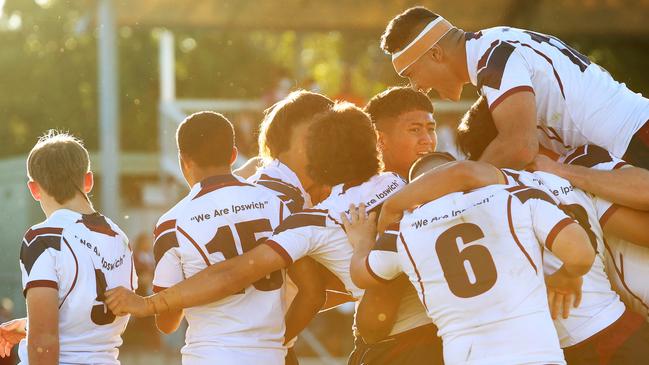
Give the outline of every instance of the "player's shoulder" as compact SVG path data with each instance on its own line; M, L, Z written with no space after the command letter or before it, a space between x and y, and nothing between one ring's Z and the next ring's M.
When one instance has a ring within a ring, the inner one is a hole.
M303 210L292 214L282 221L275 230L274 233L277 234L293 229L314 228L325 228L337 224L337 222L329 213L329 209L317 205L316 207Z
M20 253L20 261L29 275L32 268L39 257L48 250L56 252L60 252L63 238L64 227L54 220L48 219L31 227L24 233Z
M529 186L523 185L517 186L511 186L504 189L509 195L512 199L522 204L525 204L534 199L539 200L545 201L551 204L556 205L556 201L546 190L536 187Z

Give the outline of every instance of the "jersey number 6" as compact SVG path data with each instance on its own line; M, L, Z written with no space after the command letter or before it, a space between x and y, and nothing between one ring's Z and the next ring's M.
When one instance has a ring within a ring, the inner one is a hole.
M457 241L464 245L485 237L484 233L477 225L469 223L462 223L449 228L438 237L435 247L439 261L450 290L456 297L467 298L474 297L486 292L493 287L497 279L497 271L489 250L484 246L476 244L460 249ZM473 278L469 276L468 269L471 269Z

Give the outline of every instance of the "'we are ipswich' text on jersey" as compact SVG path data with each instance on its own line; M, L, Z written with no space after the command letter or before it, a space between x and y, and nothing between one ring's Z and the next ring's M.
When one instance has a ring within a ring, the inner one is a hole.
M509 188L505 185L493 185L467 193L453 193L423 205L410 213L405 213L399 225L395 225L380 237L367 259L367 266L378 280L391 280L403 272L408 275L428 313L438 327L444 348L445 364L565 364L548 308L542 266L542 245L550 249L558 232L572 222L545 192L530 188L523 189Z
M590 143L602 146L616 156L622 157L626 151L632 137L649 119L649 99L631 91L625 85L614 80L606 70L591 62L588 58L555 37L530 31L507 27L496 27L473 33L467 33L466 49L468 69L471 83L478 87L493 111L507 96L519 91L529 91L534 93L536 103L537 125L539 140L544 146L560 154L579 146Z
M103 303L105 290L121 286L134 290L138 284L134 268L132 254L127 237L117 225L99 213L83 214L66 209L58 209L43 222L32 227L24 236L20 256L23 289L26 296L31 288L44 287L58 290L59 308L59 364L118 364L118 348L122 343L121 335L126 327L129 316L116 317ZM19 355L23 364L28 364L27 340L22 340L19 347Z
M172 286L213 264L235 257L254 248L270 235L288 213L287 209L277 197L265 188L251 184L230 174L209 177L194 185L188 195L161 217L155 230L154 254L156 265L153 283L156 291ZM273 273L235 294L210 304L188 308L184 312L189 325L185 338L186 344L182 350L184 364L210 364L217 360L227 364L250 361L249 357L258 354L256 361L271 364L282 363L286 352L283 342L285 327L282 297L284 270Z

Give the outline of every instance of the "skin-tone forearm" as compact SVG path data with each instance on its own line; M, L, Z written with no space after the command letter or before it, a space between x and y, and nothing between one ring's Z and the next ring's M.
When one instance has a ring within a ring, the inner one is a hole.
M552 253L564 263L562 267L566 274L572 277L578 277L587 273L592 266L595 256L595 251L591 245L587 234L579 224L575 223L571 223L566 226L557 234L552 247Z
M292 280L298 288L298 292L291 304L286 314L286 320L285 343L298 335L310 322L322 307L326 301L325 284L320 271L325 269L308 256L299 260L289 267L288 272Z
M387 225L400 220L404 210L412 209L417 206L441 197L447 194L460 191L466 191L494 184L505 183L505 179L501 171L492 165L483 162L467 161L456 161L444 165L426 173L404 187L384 202L378 223L379 232L384 231Z
M534 93L527 91L520 91L505 98L492 112L493 121L498 131L498 135L485 150L479 160L486 162L498 167L505 168L522 169L532 162L538 151L538 141L536 123L536 107Z
M59 329L58 294L56 289L36 287L28 290L26 299L28 315L30 326L27 336L27 344L29 363L43 365L55 365L59 363Z
M646 228L649 227L649 211L641 211L622 206L618 206L616 210L610 216L603 227L602 227L606 236L614 236L640 246L649 247L649 230Z
M183 318L184 314L183 310L173 310L175 311L170 311L163 314L159 314L155 316L156 326L161 332L166 334L170 334L176 331L180 325Z
M284 268L285 263L281 256L267 245L259 245L254 249L240 256L211 265L198 273L171 287L151 296L143 298L123 287L112 289L106 292L106 304L115 315L123 315L130 313L137 317L150 316L179 310L190 307L203 305L214 302L236 293L272 272Z
M644 169L633 167L607 171L597 170L581 166L571 165L556 163L553 167L550 172L569 180L574 186L617 204L640 210L649 210L649 171Z

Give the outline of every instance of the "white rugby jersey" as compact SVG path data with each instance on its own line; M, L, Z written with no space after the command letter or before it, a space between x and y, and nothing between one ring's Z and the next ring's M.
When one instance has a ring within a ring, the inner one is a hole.
M247 180L269 189L279 198L284 202L291 213L298 212L313 206L309 195L304 188L296 173L287 166L277 159L275 159L266 165L258 169L256 173ZM292 281L290 276L286 276L284 295L284 303L286 311L288 311L298 292L296 284ZM293 347L298 337L296 336L287 343L288 348Z
M368 257L367 266L378 280L391 280L402 272L408 275L429 315L437 326L444 345L444 360L446 364L564 364L563 356L548 308L542 266L542 245L551 248L557 233L573 221L561 211L547 194L537 189L493 185L467 193L453 193L421 206L410 213L406 213L400 223L380 238Z
M103 303L105 290L121 286L134 290L138 284L134 268L132 254L127 237L117 225L99 213L85 215L66 209L59 209L43 222L32 227L24 236L20 254L20 263L24 293L35 287L50 287L58 290L59 306L59 363L64 364L118 364L118 348L122 343L121 335L126 327L129 316L116 317ZM19 347L20 364L28 364L27 340L22 340Z
M625 304L633 310L649 318L649 267L649 248L643 247L617 237L605 235L604 239L605 249L604 253L606 270L613 287L620 295ZM592 145L586 145L578 148L561 158L560 162L608 171L631 166L624 161L613 156L607 151L600 147ZM602 227L605 225L606 221L617 208L617 205L596 196L590 194L593 198L595 205L597 217Z
M590 143L600 145L620 157L625 153L634 133L649 120L649 100L629 90L625 85L614 80L608 72L555 37L525 30L507 27L497 27L467 34L466 48L468 70L471 83L477 86L486 98L491 110L509 95L520 90L527 90L535 93L538 136L542 145L560 154L579 146Z
M312 206L310 196L303 186L297 175L287 166L280 161L276 159L268 164L258 169L256 173L248 179L248 181L261 185L273 191L286 205L289 209L291 213L297 212Z
M569 318L565 319L560 316L554 321L562 347L575 345L589 338L615 322L623 314L625 307L612 287L605 270L603 233L597 217L596 208L591 196L580 189L572 186L570 182L560 177L549 173L538 171L533 173L503 169L509 184L538 187L550 192L563 210L577 221L587 233L593 247L597 253L591 269L587 274L583 276L582 299L580 306L570 310ZM545 274L552 274L564 264L550 252L546 250L543 262Z
M354 186L347 186L343 184L333 187L330 196L315 207L293 215L285 220L266 243L270 245L286 260L288 264L305 256L310 256L338 277L352 296L358 300L363 296L363 290L355 286L351 279L349 270L353 249L348 241L339 219L341 213L347 214L350 204L356 204L365 203L368 212L379 209L384 200L389 196L403 187L405 183L399 176L393 173L382 173L374 176L364 183ZM401 303L400 309L390 335L400 333L427 324L431 322L417 301L404 298Z
M232 258L252 249L272 233L288 211L280 200L266 189L249 183L242 179L229 174L209 177L194 185L187 196L161 217L155 230L154 254L156 263L153 285L156 291L173 285L215 263ZM268 348L284 351L283 338L285 329L282 296L284 271L276 271L242 291L213 303L185 309L185 316L189 325L185 336L186 346L182 349L183 354L193 355L192 348L200 349L206 346L223 347Z

